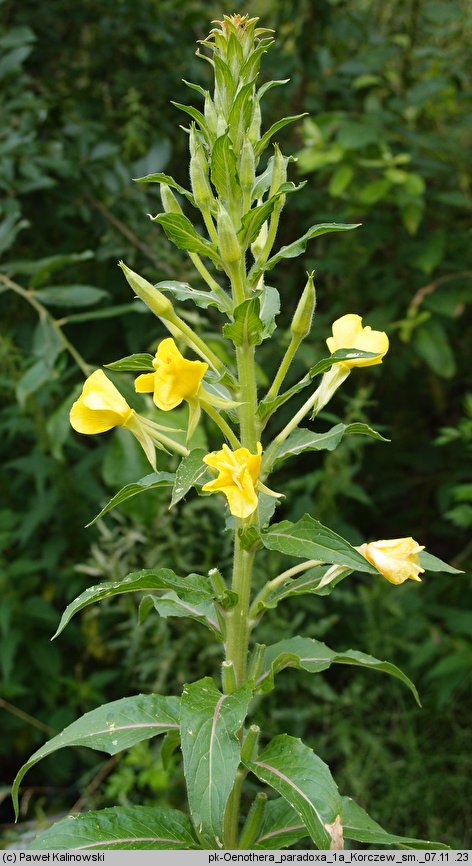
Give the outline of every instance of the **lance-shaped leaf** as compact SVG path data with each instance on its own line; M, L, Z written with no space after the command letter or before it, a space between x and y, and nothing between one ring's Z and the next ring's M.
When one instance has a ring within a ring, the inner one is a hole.
M218 619L214 603L211 601L192 602L187 599L182 599L174 592L169 592L160 597L152 596L147 596L143 601L147 604L151 604L161 617L165 618L170 617L187 617L196 621L208 628L217 639L221 641L224 637ZM140 617L141 621L143 617L141 613Z
M223 335L232 340L235 345L239 347L246 343L250 345L258 345L263 341L264 325L260 317L260 297L254 297L244 301L234 309L234 322L224 325L223 330Z
M181 194L195 207L196 207L195 199L190 191L184 188L179 184L169 175L162 173L153 173L139 178L135 178L134 181L140 183L163 183L172 188L177 190Z
M32 843L35 850L65 850L84 851L97 849L104 850L170 850L175 849L186 850L198 848L190 820L187 816L175 809L136 806L114 807L77 815L69 815L38 835Z
M309 835L308 830L293 807L283 797L268 801L264 811L264 819L258 836L253 846L256 849L270 850L287 848L295 844L303 838Z
M269 143L273 135L285 126L302 118L308 114L305 112L298 115L285 117L274 123L261 138L255 148L255 153L256 157L261 155Z
M18 789L25 774L34 765L45 757L66 746L83 746L113 755L137 743L179 727L179 698L150 694L124 698L101 706L82 716L37 750L18 772L12 787L12 796L16 817L18 813Z
M261 533L262 542L267 549L276 550L287 555L307 559L313 559L328 563L342 565L357 570L374 574L378 574L377 570L346 540L306 513L296 524L286 520L273 525Z
M365 352L361 350L353 349L341 349L332 354L329 358L323 359L313 366L305 376L301 380L286 391L274 398L264 399L260 402L258 413L261 420L265 420L278 408L293 396L305 388L310 386L314 377L323 373L330 369L336 363L346 360L377 357L375 353Z
M318 849L329 850L331 838L326 825L332 825L341 812L341 798L328 766L308 747L298 739L284 734L275 737L259 755L256 761L244 762L247 768L261 780L278 792L295 810L301 818Z
M260 296L260 310L259 315L264 327L263 332L263 339L270 337L276 328L275 318L280 313L280 296L278 290L274 287L267 285L262 289Z
M297 186L291 182L285 182L280 186L275 195L262 204L252 208L243 217L241 223L241 227L238 233L238 237L242 248L245 249L256 239L263 224L270 216L280 196L297 191L305 185L305 181Z
M195 289L187 283L176 281L161 281L154 286L161 291L166 292L170 292L177 300L181 301L192 300L199 308L207 308L212 305L218 308L222 312L228 311L230 307L230 300L228 295L228 304L224 306L219 296L213 290L199 290Z
M104 507L94 519L87 524L86 528L92 525L107 513L127 500L135 496L147 491L173 486L175 479L175 474L166 472L154 472L136 481L124 486Z
M111 363L103 365L108 369L119 372L155 372L152 362L153 360L153 356L147 353L137 353L123 358Z
M175 480L172 492L170 507L175 506L202 477L206 472L208 468L203 462L203 458L207 452L203 449L193 449L187 457L183 458L175 474Z
M344 838L368 844L384 847L394 845L400 848L421 849L445 849L449 847L441 843L401 836L386 831L349 797L342 797L341 824ZM275 799L267 803L264 815L264 820L258 837L254 844L255 849L263 850L285 848L295 844L309 834L294 808L282 799Z
M110 296L108 292L93 286L78 284L72 285L60 285L42 288L36 291L34 295L40 301L47 306L77 307L91 306Z
M279 251L264 264L256 267L250 274L250 279L255 279L264 271L271 270L277 263L283 259L296 257L305 252L307 243L309 240L327 233L352 230L356 228L361 224L348 224L326 223L313 226L300 238L296 241L288 245L281 247Z
M446 563L437 557L423 550L419 555L421 565L426 571L441 572L460 574L464 573L464 572Z
M233 785L240 759L240 745L237 735L245 718L252 692L247 685L230 695L221 694L211 678L207 677L184 688L181 703L181 737L184 766L191 816L199 837L204 845L211 849L223 847L223 822L227 801Z
M376 822L354 801L348 797L343 797L341 816L344 838L382 847L390 845L394 845L400 848L421 849L448 849L448 846L441 843L396 835L385 830Z
M238 182L237 180L236 159L227 131L223 135L216 139L212 151L210 171L211 171L211 180L217 192L220 199L224 202L228 202L232 196L232 192Z
M412 692L418 704L420 703L416 688L409 678L396 666L388 662L382 661L365 653L350 649L339 653L331 649L323 643L313 639L298 636L278 642L266 648L261 666L261 671L256 681L256 688L263 692L270 692L274 687L274 676L283 669L289 667L305 670L312 673L318 673L328 668L333 664L345 664L363 667L388 674L402 681Z
M54 637L59 635L74 615L89 605L123 593L134 592L175 591L183 599L198 603L205 600L210 600L214 594L208 577L200 575L191 574L184 578L177 576L172 570L165 568L159 569L145 569L132 573L120 581L103 583L88 588L67 606L63 614L58 628Z
M327 570L326 566L317 566L305 571L303 575L297 578L289 578L283 583L273 589L265 598L255 601L253 608L254 616L258 616L264 608L275 608L279 602L288 597L312 594L323 596L329 595L338 583L351 574L351 569L340 566L332 566Z
M346 434L361 434L384 442L389 441L366 424L360 423L345 424L341 423L323 433L319 433L303 428L299 428L293 431L281 445L275 454L272 466L290 457L298 455L306 451L333 450L337 447Z
M180 249L200 254L206 256L211 259L214 263L219 264L220 260L215 246L199 234L195 229L190 221L183 214L173 213L162 213L153 218L153 222L157 222L163 227L168 239Z
M171 100L171 103L177 108L189 115L199 126L208 144L211 144L211 138L204 115L197 109L193 106L181 104Z

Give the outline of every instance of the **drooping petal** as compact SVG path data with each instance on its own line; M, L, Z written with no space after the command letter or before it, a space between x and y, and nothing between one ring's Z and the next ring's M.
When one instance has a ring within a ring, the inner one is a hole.
M104 432L118 426L122 426L130 417L133 411L113 384L107 377L102 370L96 370L89 376L84 384L81 395L73 405L70 412L70 424L78 432L86 434L94 434Z
M137 393L152 393L154 390L154 383L155 373L146 373L138 376L135 381L135 389Z

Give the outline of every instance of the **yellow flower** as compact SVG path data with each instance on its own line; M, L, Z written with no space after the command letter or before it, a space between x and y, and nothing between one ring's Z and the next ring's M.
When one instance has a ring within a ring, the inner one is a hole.
M156 372L140 375L135 382L135 388L138 393L153 392L153 401L158 408L165 411L169 411L178 406L184 400L188 400L195 397L200 388L203 377L208 368L208 364L200 361L189 361L183 357L172 338L167 338L159 344L153 364Z
M419 563L419 553L425 548L410 537L397 539L382 540L361 545L358 549L365 557L391 583L398 585L409 579L416 581L421 581L419 574L425 571Z
M129 421L134 413L120 393L102 370L96 370L85 381L81 395L73 405L70 412L70 424L77 432L85 434L95 434L107 431L117 426L123 426Z
M380 364L389 347L389 341L387 336L384 332L372 330L370 326L362 327L362 318L355 314L346 314L334 322L332 328L333 336L326 340L328 348L331 354L340 349L356 349L377 354L377 357L342 361L343 365L349 368L370 366Z
M208 493L221 492L227 497L231 513L235 516L241 518L248 518L258 507L258 497L256 493L261 463L262 449L261 443L257 443L257 454L253 454L245 447L238 448L233 452L226 444L222 445L222 450L208 454L203 459L206 464L219 472L219 477L205 484L202 489Z

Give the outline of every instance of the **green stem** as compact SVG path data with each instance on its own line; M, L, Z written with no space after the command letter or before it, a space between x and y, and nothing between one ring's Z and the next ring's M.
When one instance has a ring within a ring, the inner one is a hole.
M218 237L217 233L211 214L209 210L201 211L209 235L213 243L218 247Z
M251 619L259 615L258 609L260 604L277 588L290 578L312 568L324 564L319 560L309 560L292 567L281 573L276 577L265 584L256 597L250 608L249 615Z
M316 415L329 401L341 384L350 375L350 369L341 363L336 363L329 372L324 374L320 385L290 421L274 439L265 453L264 462L264 476L270 471L274 458L279 447L287 438L309 412L313 409L313 415Z
M301 341L298 337L292 336L290 343L283 357L271 387L266 395L266 399L271 399L276 397L287 373L294 356L299 346Z
M231 311L231 302L229 297L225 291L216 281L212 276L198 255L189 251L189 256L195 267L209 287L218 297L218 298L227 313Z
M201 407L217 425L223 433L233 449L238 449L240 446L240 442L228 424L215 408L208 403L202 400L200 400Z

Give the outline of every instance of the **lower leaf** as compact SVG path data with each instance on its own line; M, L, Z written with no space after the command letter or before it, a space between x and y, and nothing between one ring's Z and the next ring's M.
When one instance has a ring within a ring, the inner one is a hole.
M257 760L244 762L247 768L262 781L269 785L281 795L297 812L316 846L323 851L329 849L331 842L330 828L337 820L341 812L341 798L328 766L307 746L298 739L287 735L281 735L275 737L259 755Z
M321 642L313 639L298 636L279 642L266 648L261 667L261 672L254 686L263 692L269 692L274 686L274 675L287 667L293 667L315 673L325 670L335 663L358 666L386 673L402 681L412 692L418 704L420 705L418 693L413 683L400 669L391 663L379 660L365 653L354 650L348 650L339 653L331 649Z
M137 743L168 731L179 729L179 709L180 699L176 697L166 697L151 694L133 696L108 703L87 713L67 727L59 734L44 744L19 770L12 786L12 797L16 816L18 816L18 795L19 787L24 776L29 769L45 757L66 746L84 746L113 755Z
M186 850L200 847L194 836L190 819L182 813L174 809L133 806L129 807L116 807L90 812L76 816L71 815L55 824L37 836L32 844L33 850L91 850L95 849L112 850Z

